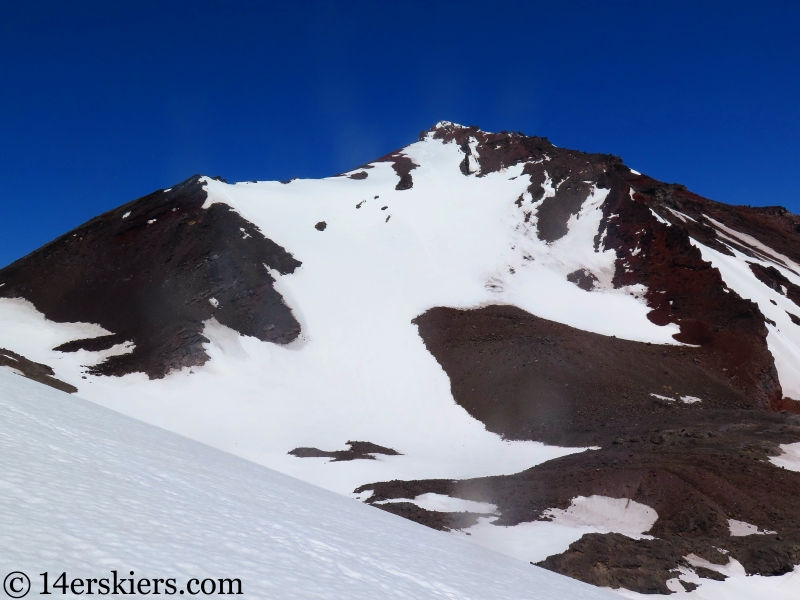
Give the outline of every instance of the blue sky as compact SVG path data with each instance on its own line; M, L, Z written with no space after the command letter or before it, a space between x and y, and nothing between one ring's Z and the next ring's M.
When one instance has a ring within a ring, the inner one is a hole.
M510 130L546 136L558 146L621 155L628 165L662 180L684 183L694 191L720 201L758 205L781 204L800 214L800 2L568 2L432 2L147 2L16 2L0 0L0 267L107 209L199 173L240 180L327 176L346 170L414 141L420 131L443 119L478 125L488 131Z

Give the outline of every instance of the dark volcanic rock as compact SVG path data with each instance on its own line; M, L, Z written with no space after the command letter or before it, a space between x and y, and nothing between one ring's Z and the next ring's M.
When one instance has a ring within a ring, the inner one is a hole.
M310 447L302 447L291 450L288 454L301 458L305 458L328 457L333 459L332 462L362 459L375 460L375 454L392 455L399 455L402 454L390 448L384 447L370 442L358 441L348 441L347 444L350 448L346 450L332 451L325 451Z
M125 336L120 334L112 334L93 338L75 340L59 345L53 349L60 352L75 352L80 350L84 350L92 352L96 352L109 349L118 344L124 343L126 340Z
M124 340L135 342L133 353L111 357L91 370L96 374L117 375L140 371L152 378L162 377L172 370L204 363L208 359L203 348L203 322L212 318L240 333L283 345L299 337L300 326L273 286L274 280L266 267L288 275L302 264L225 204L217 203L203 209L206 193L199 177L193 177L167 191L158 191L97 217L0 271L0 279L7 284L0 288L0 297L27 299L49 319L58 322L93 322L112 332L112 336L91 340L81 340L62 345L60 351L100 350Z
M727 370L703 347L648 344L595 334L537 317L513 306L491 306L476 310L433 308L414 320L427 347L448 374L455 400L490 430L510 439L531 439L559 445L589 445L610 443L623 429L637 432L644 423L658 424L675 415L679 422L691 422L699 409L729 409L756 408L763 406L753 392L753 386L739 371ZM680 397L701 397L701 403L684 404ZM659 404L653 394L674 399Z
M628 175L610 178L610 192L603 206L604 249L614 249L618 256L613 284L618 287L639 284L647 286L646 300L652 311L647 317L658 326L676 322L681 331L675 338L680 342L698 345L706 351L708 359L716 370L736 374L738 387L766 408L785 408L781 401L783 397L773 359L766 342L767 331L764 317L756 304L739 296L725 285L718 270L703 260L700 252L691 242L688 230L677 226L666 226L655 217L650 203L656 203L655 194L649 197L642 192L634 192L632 198ZM600 243L601 233L597 233L596 244ZM800 411L800 403L795 408Z
M601 449L570 455L543 463L516 475L461 480L393 481L360 486L356 492L374 491L368 502L410 498L429 492L496 504L501 517L495 524L505 526L542 519L547 508L566 509L574 497L598 495L635 500L656 510L659 519L648 533L657 540L633 540L617 534L591 534L583 537L562 554L547 558L541 566L598 585L620 586L644 593L666 593L665 581L675 576L671 571L679 566L688 566L682 557L691 553L718 564L726 564L730 556L742 563L749 574L775 575L789 572L800 560L800 473L775 467L766 459L779 453L778 444L800 440L800 417L757 410L738 411L698 410L691 413L665 414L660 426L640 423L640 430L632 434L627 427L609 424L620 437ZM738 519L778 533L774 535L729 536L728 519ZM414 520L426 524L424 516L416 514ZM717 547L729 552L728 556L718 553ZM431 517L433 527L439 517Z
M649 533L660 539L632 541L622 536L588 535L560 555L544 561L543 566L597 585L612 585L649 593L666 593L665 582L687 554L708 557L715 547L725 548L752 574L787 573L800 559L800 474L775 467L767 459L780 453L779 444L800 441L800 417L773 411L763 394L775 384L774 368L759 368L761 337L746 337L756 319L751 304L735 296L729 301L742 312L733 315L723 307L708 308L708 319L716 324L715 335L741 340L734 349L742 364L733 369L724 349L709 342L693 347L639 343L591 333L536 317L512 306L491 306L476 310L433 308L414 320L425 344L448 374L454 399L490 430L510 439L531 439L564 446L601 445L601 449L556 459L515 475L460 481L395 481L363 486L358 491L373 490L370 502L436 493L496 504L501 515L497 525L510 525L540 519L547 508L567 508L574 497L598 495L631 499L654 508L660 517ZM731 538L727 519L738 519L781 534ZM715 273L699 264L695 270L713 277ZM682 310L672 302L667 310Z
M567 275L567 280L575 284L582 289L586 291L592 291L598 282L598 278L591 272L585 269L579 269L572 272Z
M714 202L687 191L683 185L666 184L629 170L618 157L557 148L545 138L506 132L488 133L476 128L445 123L431 130L433 138L457 144L479 163L479 177L524 163L523 173L531 179L528 189L535 205L544 197L546 181L556 191L536 207L538 238L551 243L567 234L568 220L580 210L592 186L610 191L602 207L604 217L595 239L596 249L613 249L617 255L614 286L642 284L647 287L646 301L652 310L649 318L658 325L677 324L681 330L677 341L702 346L718 370L735 371L743 388L767 409L800 411L800 403L784 399L771 354L766 345L766 322L758 306L727 289L718 271L703 259L692 238L729 255L733 247L750 255L786 266L780 254L800 262L800 218L779 207L760 208L736 207ZM762 269L761 281L785 284L777 278L780 273ZM725 226L744 233L737 238L722 231ZM759 244L773 247L779 254L767 252ZM786 285L790 299L794 292ZM532 213L526 210L526 223Z
M767 321L757 305L727 288L718 270L704 260L692 239L729 256L735 251L792 271L791 261L800 261L800 218L779 207L764 208L734 207L706 200L679 185L662 183L629 170L618 157L556 149L547 139L510 133L488 134L476 128L446 124L432 130L434 138L458 144L464 154L462 174L482 176L523 163L531 198L515 200L528 224L535 212L538 238L550 244L567 234L570 219L579 213L592 188L608 189L594 250L613 250L617 256L613 287L644 284L652 323L679 325L675 339L690 346L643 344L592 334L538 318L513 307L492 306L470 311L434 307L414 320L427 347L448 374L455 400L490 430L507 438L538 440L561 445L600 445L600 450L563 457L516 475L461 481L394 481L362 486L358 491L374 491L368 502L408 498L430 492L497 504L501 516L498 526L540 519L547 508L567 508L574 497L596 495L633 499L654 508L660 517L650 532L656 540L632 540L616 534L585 536L560 555L548 558L541 566L599 585L626 588L649 593L669 593L666 582L692 553L722 565L729 559L714 548L725 548L752 573L767 575L789 572L800 560L800 474L774 467L767 459L779 453L778 444L800 441L800 423L793 415L769 411L800 412L800 403L784 397L767 343ZM749 266L758 280L800 305L800 290L776 268L752 262ZM743 520L780 534L730 537L727 519ZM587 269L576 269L566 278L589 292L599 283ZM698 568L699 575L718 579L716 572ZM409 518L426 523L418 508ZM546 184L554 195L544 198ZM441 522L430 516L430 527Z
M410 502L390 502L383 504L373 504L383 510L438 530L445 531L465 529L477 524L479 518L490 515L481 513L459 512L442 512L425 510Z
M568 575L594 585L616 589L623 588L646 594L672 594L665 582L677 575L671 570L676 566L690 567L681 554L680 549L662 540L634 540L619 534L586 534L578 541L572 544L567 552L547 558L536 565L556 572Z
M27 378L65 392L70 393L74 393L78 391L75 387L54 377L54 373L53 369L46 365L34 362L12 351L0 348L0 367L4 366L14 369Z
M763 283L775 291L787 297L796 305L800 308L800 287L790 281L774 267L770 266L766 267L757 263L750 263L749 267L756 277Z
M411 158L402 153L402 150L400 150L389 154L375 161L376 162L391 162L394 170L400 179L395 188L397 190L406 190L413 188L413 179L411 173L412 170L417 168L419 165L415 164Z

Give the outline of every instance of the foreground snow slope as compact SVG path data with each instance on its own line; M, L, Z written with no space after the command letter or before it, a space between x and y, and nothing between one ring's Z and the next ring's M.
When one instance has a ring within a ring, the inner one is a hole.
M190 578L241 578L245 598L476 598L599 599L612 597L609 593L483 549L168 432L134 420L2 370L0 384L0 574L20 570L32 576L35 594L41 589L37 574L67 572L69 577L107 577L112 569L151 578L176 578L179 590Z

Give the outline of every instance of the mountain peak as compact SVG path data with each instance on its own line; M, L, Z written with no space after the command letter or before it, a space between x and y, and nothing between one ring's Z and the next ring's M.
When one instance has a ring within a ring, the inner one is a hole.
M543 565L599 585L664 592L684 557L721 547L751 573L771 574L795 564L800 535L800 475L771 463L782 445L800 441L800 410L800 217L776 208L755 209L718 203L631 170L617 156L557 148L545 138L441 121L416 142L336 178L229 184L198 176L106 213L0 271L0 340L5 365L28 377L75 387L82 396L345 494L370 492L375 506L442 529L466 529L526 537L520 557L528 563L563 553ZM566 510L576 497L630 501L658 519L639 530L657 541L615 537L602 528L576 546L539 546L550 510ZM730 519L780 533L762 553L767 534L731 538ZM347 439L368 449L327 465L319 456L342 454ZM607 563L608 557L643 556L641 567ZM463 514L458 497L480 513ZM495 506L498 526L484 519Z

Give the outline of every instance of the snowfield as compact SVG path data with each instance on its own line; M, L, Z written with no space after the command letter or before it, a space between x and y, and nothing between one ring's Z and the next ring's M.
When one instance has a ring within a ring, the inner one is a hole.
M125 577L132 570L136 577L175 579L179 590L192 578L239 578L245 598L303 599L446 598L480 599L595 600L614 597L610 593L470 544L193 441L137 421L2 370L0 384L0 575L19 570L30 575L35 595L42 591L39 573L50 572L50 583L65 570L70 578L102 578L117 570Z

